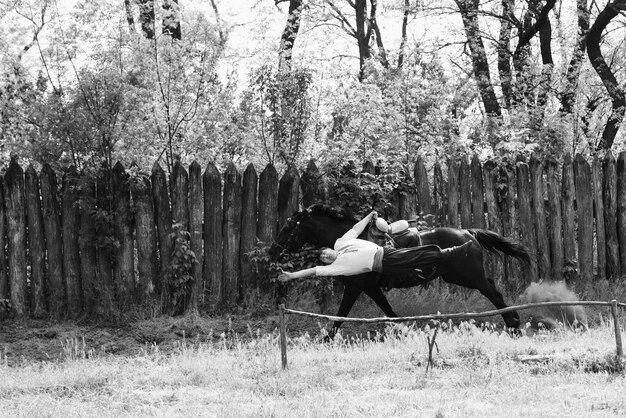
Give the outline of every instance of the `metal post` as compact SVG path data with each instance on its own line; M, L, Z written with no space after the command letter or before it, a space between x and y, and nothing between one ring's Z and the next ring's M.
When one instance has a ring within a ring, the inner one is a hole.
M282 368L284 371L287 367L287 348L286 331L285 304L279 304L279 314L280 336L281 358Z
M614 321L615 333L616 344L617 350L617 357L623 357L623 349L622 342L621 333L618 316L618 308L616 300L611 300L611 310Z

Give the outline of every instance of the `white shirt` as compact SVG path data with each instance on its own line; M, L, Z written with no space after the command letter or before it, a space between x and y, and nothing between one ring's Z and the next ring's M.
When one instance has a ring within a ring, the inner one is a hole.
M359 234L353 229L351 229L335 242L334 250L338 252L338 256L332 264L324 266L317 266L315 272L316 276L345 276L356 275L373 271L374 257L381 247L372 242L356 238Z

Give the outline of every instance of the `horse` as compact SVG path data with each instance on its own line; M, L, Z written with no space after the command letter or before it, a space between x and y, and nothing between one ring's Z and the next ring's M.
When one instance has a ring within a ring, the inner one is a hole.
M465 256L450 261L443 270L437 272L445 282L468 288L477 290L488 299L498 309L507 307L502 295L491 278L487 277L483 265L483 249L496 253L503 253L530 264L531 260L529 251L520 243L489 230L481 229L458 229L446 227L439 227L428 231L418 232L415 227L392 237L397 247L403 248L431 244L437 245L442 249L460 245L468 241L472 242ZM357 221L351 211L322 204L315 204L308 208L294 213L285 223L269 250L271 260L277 260L282 254L297 250L307 243L320 247L333 247L336 240L349 230ZM372 272L363 275L340 277L345 287L336 317L347 317L360 294L364 293L372 299L387 317L398 317L382 291L394 288L407 288L425 284L439 276L430 272L415 272L411 271L403 274L386 275ZM501 314L507 327L515 330L519 329L520 321L517 311L512 311ZM329 337L333 338L343 321L335 321L331 330L328 331ZM369 228L359 238L368 239Z

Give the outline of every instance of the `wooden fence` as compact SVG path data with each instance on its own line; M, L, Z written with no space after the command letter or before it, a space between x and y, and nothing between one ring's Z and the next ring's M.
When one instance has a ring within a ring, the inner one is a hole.
M232 162L222 174L213 163L203 169L194 161L187 170L178 162L169 177L156 163L150 175L130 175L119 162L110 172L90 179L69 168L61 178L47 165L38 174L30 165L25 171L14 160L0 181L0 247L7 251L0 251L0 300L8 300L17 317L72 316L91 311L107 298L121 304L142 302L156 294L168 293L166 273L175 263L175 229L190 232L185 242L196 256L186 302L188 307L238 304L249 291L260 284L244 254L252 250L258 240L270 244L284 220L301 204L307 206L325 197L324 180L313 162L302 174L292 168L280 176L271 164L258 175L252 164L241 174ZM489 229L520 240L536 255L536 263L528 267L492 256L487 266L492 276L501 280L513 292L540 278L578 282L606 278L616 281L626 269L626 151L616 159L609 151L602 159L596 158L590 163L580 156L566 156L561 164L553 159L542 161L535 157L506 165L463 158L446 161L447 177L438 162L428 174L423 158L418 158L410 180L415 186L415 193L398 193L393 218L411 218L419 214L432 214L430 225ZM369 172L373 165L367 162L363 168Z

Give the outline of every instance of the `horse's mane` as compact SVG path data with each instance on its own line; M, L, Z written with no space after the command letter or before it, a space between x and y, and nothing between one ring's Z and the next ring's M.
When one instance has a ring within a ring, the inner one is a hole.
M319 203L321 204L314 204L308 208L311 214L315 215L319 215L326 216L339 220L346 220L354 222L357 222L355 215L350 209L336 206L332 206Z

